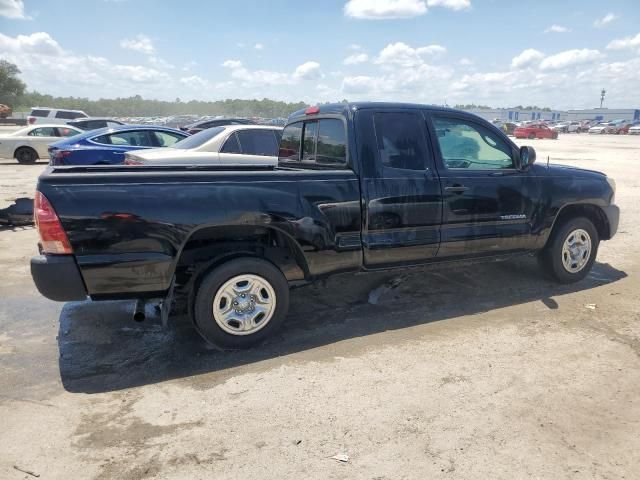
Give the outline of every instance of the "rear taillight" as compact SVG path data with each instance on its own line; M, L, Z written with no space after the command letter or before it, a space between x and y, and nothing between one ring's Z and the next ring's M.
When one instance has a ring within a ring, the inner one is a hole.
M27 120L28 122L28 124L34 124L36 122L36 118L32 116L29 116Z
M36 191L34 202L34 220L40 236L43 253L50 254L72 254L73 252L69 241L58 216L48 200L41 192Z
M71 152L70 151L62 150L57 150L50 148L50 153L54 153L53 157L51 157L52 159L52 165L64 165L64 159L70 156Z

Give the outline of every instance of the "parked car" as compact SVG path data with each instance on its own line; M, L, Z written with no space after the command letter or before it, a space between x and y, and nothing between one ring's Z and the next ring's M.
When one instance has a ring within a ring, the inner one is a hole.
M525 138L532 139L537 138L542 139L546 138L553 139L558 139L558 132L550 128L544 124L538 123L519 127L514 130L514 136L517 138Z
M575 133L573 132L580 133L581 131L581 123L577 121L567 121L558 123L551 128L554 130L563 133Z
M64 125L31 125L18 130L9 134L0 136L0 157L5 158L15 158L20 164L33 164L40 158L48 158L47 152L47 148L50 143L58 141L63 137L70 137L82 132L81 130L75 127Z
M3 104L0 104L0 118L7 118L11 116L12 112L12 108L7 105Z
M206 129L215 127L231 125L251 125L256 123L249 119L239 118L218 118L214 119L210 119L202 120L179 128L189 133L190 134L194 134Z
M78 110L56 109L51 108L33 107L27 119L27 123L31 125L38 124L65 124L70 120L74 120L80 118L85 118L89 116L82 111Z
M517 127L518 126L514 123L510 122L506 122L502 124L502 129L505 134L509 136L513 136L514 132Z
M630 123L626 120L622 119L618 120L616 120L609 122L610 126L610 127L607 131L607 133L614 134L624 134L625 132L625 127Z
M593 134L604 134L609 133L610 129L611 126L610 126L609 122L601 122L589 128L588 133Z
M129 151L171 146L175 143L187 137L187 133L174 129L157 126L133 125L118 125L120 126L106 128L85 132L72 138L54 143L50 146L48 151L51 165L86 165L123 164L125 153Z
M640 135L640 123L637 123L632 126L630 126L627 132L630 135Z
M167 148L154 149L142 151L130 152L125 155L125 164L134 165L151 164L155 165L184 164L266 165L276 166L278 157L278 148L283 127L277 127L253 125L231 125L224 127L215 127L204 130L174 144Z
M52 166L40 176L35 197L35 216L39 230L41 254L31 260L31 274L40 293L56 301L145 298L161 298L164 322L174 299L181 297L202 337L220 348L243 348L255 345L279 329L287 315L290 285L304 284L336 273L371 271L444 261L494 259L526 254L538 254L545 270L560 283L574 283L589 275L601 240L609 240L616 232L619 220L614 181L602 173L570 167L535 164L535 150L529 146L519 147L492 124L470 113L434 106L370 102L321 105L292 113L280 142L279 167L227 168L209 165L112 167L106 171L94 165L67 170Z
M81 119L67 122L67 125L71 125L86 131L109 127L114 127L120 125L125 125L125 123L111 118L88 117Z

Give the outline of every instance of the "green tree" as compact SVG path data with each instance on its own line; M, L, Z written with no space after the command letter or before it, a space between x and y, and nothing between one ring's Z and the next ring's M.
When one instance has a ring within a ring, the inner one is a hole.
M0 59L0 103L13 107L17 105L24 93L26 86L17 76L21 73L17 66L5 60Z

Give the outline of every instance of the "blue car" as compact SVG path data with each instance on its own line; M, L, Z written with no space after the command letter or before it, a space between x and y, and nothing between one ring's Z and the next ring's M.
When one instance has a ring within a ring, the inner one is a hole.
M51 165L69 165L122 164L124 160L124 154L129 151L170 146L190 135L185 132L165 127L148 125L122 125L94 130L73 136L51 144L48 150Z

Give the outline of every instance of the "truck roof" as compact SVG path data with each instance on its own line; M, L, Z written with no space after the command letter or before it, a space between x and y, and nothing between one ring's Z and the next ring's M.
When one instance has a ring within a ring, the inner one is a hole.
M416 109L436 111L457 112L458 110L443 106L411 103L387 102L350 102L346 103L335 103L318 105L317 108L320 110L315 114L329 114L348 115L348 112L368 108L387 108ZM307 108L293 112L287 119L290 121L295 118L306 116L305 112Z

